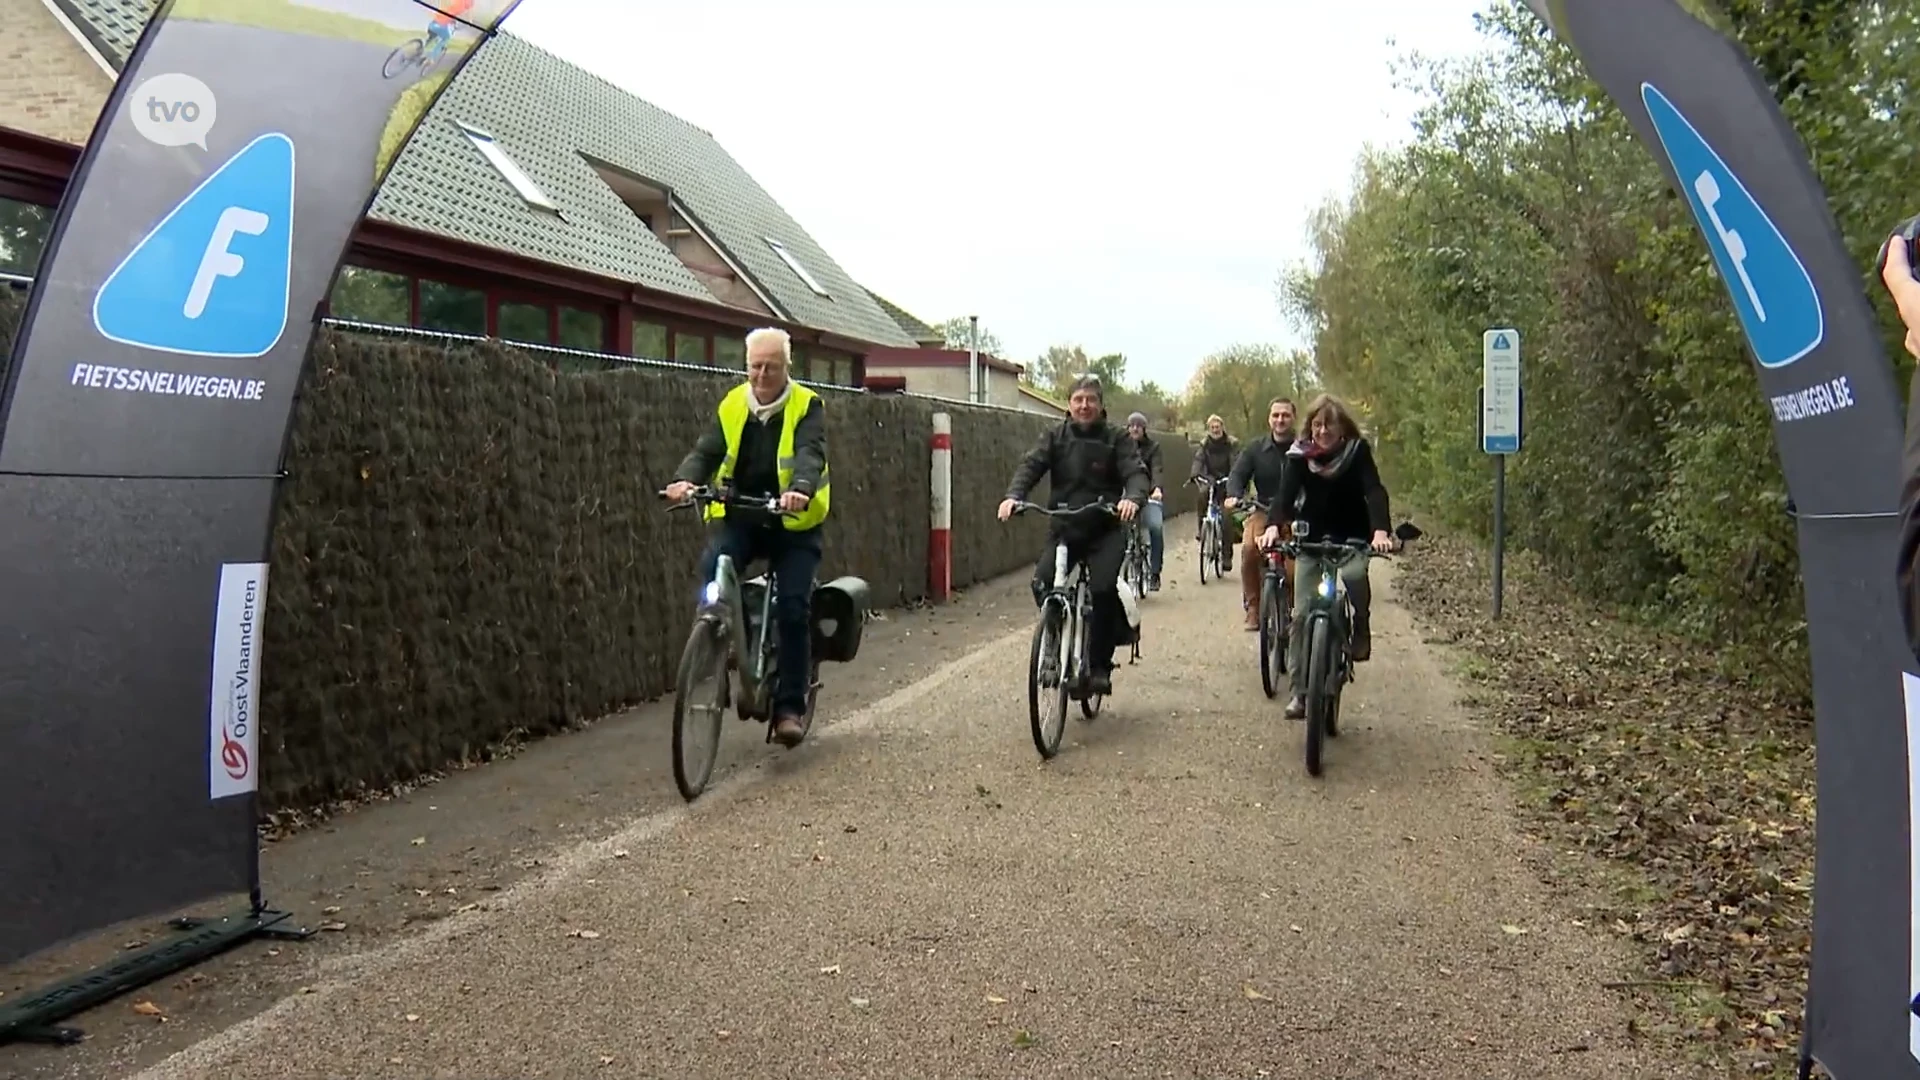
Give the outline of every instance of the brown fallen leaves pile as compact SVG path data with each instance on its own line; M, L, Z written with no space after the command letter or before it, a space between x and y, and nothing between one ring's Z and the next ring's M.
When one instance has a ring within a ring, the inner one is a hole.
M1483 550L1451 536L1428 533L1398 563L1397 597L1414 612L1429 640L1452 646L1468 679L1468 704L1499 734L1501 767L1522 794L1535 831L1558 851L1578 851L1600 858L1569 869L1604 900L1580 917L1631 940L1645 959L1645 978L1620 988L1634 999L1653 1034L1682 1038L1728 1068L1728 1075L1791 1075L1799 1041L1809 942L1814 810L1812 714L1804 702L1776 699L1717 672L1711 652L1608 615L1580 599L1526 557L1508 557L1502 621L1490 621L1490 566Z

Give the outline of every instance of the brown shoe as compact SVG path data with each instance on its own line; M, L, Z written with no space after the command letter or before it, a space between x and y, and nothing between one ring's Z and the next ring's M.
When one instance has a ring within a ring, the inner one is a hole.
M774 732L774 739L789 748L797 746L804 738L807 732L807 723L800 717L790 713L784 713L777 716Z
M1259 612L1257 607L1250 606L1245 609L1244 628L1247 631L1257 631L1259 628Z

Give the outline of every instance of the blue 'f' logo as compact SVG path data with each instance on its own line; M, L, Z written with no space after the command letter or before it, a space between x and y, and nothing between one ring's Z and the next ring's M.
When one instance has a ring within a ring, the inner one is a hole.
M1819 296L1804 264L1738 178L1693 126L1656 87L1642 82L1642 101L1702 230L1759 364L1766 369L1784 368L1814 350L1824 338L1824 318Z
M242 358L263 356L278 343L288 322L295 165L294 143L278 132L262 135L239 151L173 208L114 270L94 297L95 328L106 338L129 345L177 354Z

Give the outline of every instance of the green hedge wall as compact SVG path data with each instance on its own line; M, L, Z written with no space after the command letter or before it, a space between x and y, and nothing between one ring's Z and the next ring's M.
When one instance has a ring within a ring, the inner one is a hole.
M693 512L665 513L656 495L710 418L718 397L739 376L644 368L569 375L523 351L492 343L442 345L321 330L310 351L273 542L263 678L263 798L272 807L303 806L406 780L473 756L511 734L548 734L669 692L697 586L694 567L707 533ZM872 583L874 605L888 607L925 596L933 401L826 390L835 501L822 576L855 573ZM954 584L959 588L1030 564L1045 532L1041 519L993 520L994 508L1018 459L1049 420L1036 416L939 402L952 417L954 436ZM22 296L0 289L0 357L6 354Z

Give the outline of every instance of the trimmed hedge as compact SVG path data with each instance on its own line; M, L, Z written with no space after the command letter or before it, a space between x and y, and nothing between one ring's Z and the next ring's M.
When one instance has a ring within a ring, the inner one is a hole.
M322 328L310 351L273 541L263 680L263 800L271 807L303 806L407 780L465 759L514 734L547 734L670 692L697 587L695 565L707 532L692 511L666 513L656 494L710 419L716 400L739 376L635 367L587 375L562 373L526 352L494 343L445 345L365 337ZM1019 457L1050 421L1044 417L903 397L825 390L835 497L821 578L852 572L870 581L876 606L923 598L926 584L931 416L937 409L951 414L954 434L954 585L960 587L1031 564L1045 533L1041 518L994 521L994 508ZM0 357L10 344L20 295L0 289Z

